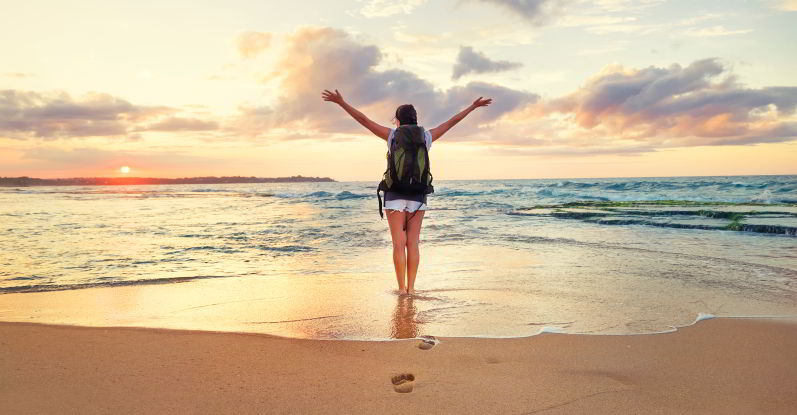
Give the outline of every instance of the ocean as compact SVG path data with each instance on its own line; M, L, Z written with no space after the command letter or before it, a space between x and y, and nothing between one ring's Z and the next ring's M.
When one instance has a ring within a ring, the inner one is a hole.
M721 177L436 181L421 232L421 260L414 297L397 296L387 221L379 219L375 182L183 185L94 186L0 188L0 320L165 327L268 333L293 337L329 339L390 339L424 335L506 337L533 335L542 331L600 334L636 334L666 331L692 323L700 316L797 316L797 176L733 176ZM62 300L68 291L81 297L89 311L55 307L34 312L3 305L11 298Z

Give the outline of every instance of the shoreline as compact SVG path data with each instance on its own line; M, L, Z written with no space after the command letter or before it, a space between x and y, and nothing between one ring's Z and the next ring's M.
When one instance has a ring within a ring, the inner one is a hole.
M607 334L618 335L659 333L694 324L701 313L749 317L796 316L794 305L710 293L707 289L689 291L677 290L685 306L674 306L670 300L662 301L655 297L655 292L674 288L669 282L656 282L635 295L633 302L644 306L610 307L610 303L624 299L624 281L614 281L619 290L604 290L596 286L594 292L606 299L595 314L571 306L570 302L542 293L557 292L559 282L550 278L538 280L541 292L515 293L488 283L485 287L468 286L453 291L435 273L427 274L429 285L419 296L397 296L391 282L367 273L313 273L303 278L206 278L171 284L142 284L44 292L0 294L0 321L32 322L100 327L154 327L171 329L228 332L256 332L292 338L370 340L375 339L412 338L422 335L461 337L505 338L535 336L543 329L574 334ZM444 247L428 251L429 256L454 260L469 255L472 251ZM513 267L534 266L533 256L512 262ZM513 253L506 250L477 248L494 256ZM448 264L441 260L429 266L443 270ZM361 258L374 258L382 252L369 253ZM503 311L485 304L502 304ZM589 286L578 291L587 292Z
M435 413L674 413L794 413L797 405L797 323L780 319L714 318L655 335L573 334L546 333L516 338L440 337L440 342L433 345L417 338L380 341L345 340L331 341L281 337L267 334L137 327L94 327L22 322L0 322L0 382L0 399L11 413L102 412L216 413L221 412L359 413L364 412L405 413L428 411Z
M200 329L160 327L155 326L93 325L87 325L63 323L56 323L0 320L0 327L7 324L14 325L26 325L35 327L89 329L118 329L148 331L168 333L174 332L196 334L243 335L249 335L260 336L287 341L300 340L305 341L358 342L388 343L393 342L420 340L426 338L432 338L438 343L444 339L448 340L455 339L502 340L530 339L546 334L553 334L567 336L607 337L650 336L672 334L684 329L692 327L703 321L714 320L747 320L751 322L769 322L777 324L794 325L797 329L797 315L768 315L720 316L704 313L700 313L693 322L682 326L672 326L669 330L641 333L589 333L567 332L556 326L543 326L538 333L523 335L509 335L505 336L495 335L434 336L430 335L418 335L414 337L392 338L324 338L293 337L270 333L250 331Z

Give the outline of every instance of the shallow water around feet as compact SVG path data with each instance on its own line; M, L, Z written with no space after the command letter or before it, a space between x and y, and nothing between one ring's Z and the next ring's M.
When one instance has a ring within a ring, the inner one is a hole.
M433 336L525 336L549 329L573 333L651 333L689 324L702 312L722 316L755 315L780 316L797 315L797 176L471 181L440 181L430 198L421 235L421 263L414 296L397 296L387 223L378 217L374 182L1 188L0 202L0 320L95 325L121 325L257 332L297 337L335 339L377 339Z

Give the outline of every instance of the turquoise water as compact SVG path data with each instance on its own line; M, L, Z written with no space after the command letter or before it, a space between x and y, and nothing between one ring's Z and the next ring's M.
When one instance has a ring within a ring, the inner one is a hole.
M364 319L362 313L413 314L413 333L441 335L525 335L550 325L570 332L633 333L657 331L693 320L699 312L721 315L797 315L797 176L738 176L728 177L466 181L438 181L421 232L422 260L412 305L401 304L391 290L395 287L387 222L379 219L374 182L0 188L0 294L40 292L137 285L184 287L176 283L216 284L262 283L263 288L296 280L337 311L297 328L281 300L258 302L261 314L278 313L273 325L252 327L233 317L212 326L308 337L337 338L390 338L402 331L385 319ZM326 292L341 287L362 287L342 300ZM352 307L358 296L375 296L369 305Z

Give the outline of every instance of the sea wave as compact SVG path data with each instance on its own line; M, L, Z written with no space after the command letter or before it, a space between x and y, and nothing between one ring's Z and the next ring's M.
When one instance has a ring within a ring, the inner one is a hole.
M301 272L327 272L360 267L365 261L359 255L374 249L390 249L388 223L376 214L375 184L337 182L314 184L205 185L50 188L0 190L0 214L4 232L0 237L0 249L18 255L0 266L0 293L150 283L148 276L185 275L186 269L207 274L224 274L232 270L262 270L282 260ZM570 249L572 242L526 239L536 235L573 235L573 239L619 241L630 246L648 246L659 243L677 247L671 249L686 253L713 249L729 257L742 256L794 268L793 237L797 236L797 176L757 177L440 181L430 199L420 238L431 247L464 247L479 246L527 249L533 241L542 250ZM725 264L723 270L734 272L748 267ZM656 269L655 254L642 261ZM770 274L792 278L792 274L774 269ZM588 247L593 252L610 252L596 245ZM645 201L649 207L634 206Z
M83 283L61 284L43 284L27 285L7 287L0 287L0 294L55 291L79 289L105 287L133 286L138 285L166 284L179 283L205 279L229 278L238 277L237 275L210 275L206 276L176 277L162 278L127 280L98 281Z

